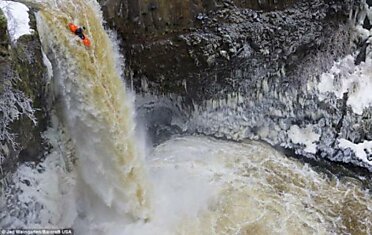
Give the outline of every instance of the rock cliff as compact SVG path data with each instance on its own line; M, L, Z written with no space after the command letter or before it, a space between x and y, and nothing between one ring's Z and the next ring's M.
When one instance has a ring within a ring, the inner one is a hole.
M324 0L306 1L191 1L167 1L167 5L161 1L101 1L108 25L116 30L123 41L123 47L126 57L128 76L139 94L152 94L158 98L141 99L139 107L153 136L159 135L160 128L168 135L181 132L200 133L229 139L240 140L247 138L263 140L281 148L291 149L298 154L306 157L351 163L371 169L369 162L370 154L367 149L367 159L361 160L351 148L344 148L339 145L341 140L346 140L355 145L371 140L371 109L365 108L362 114L357 114L348 103L348 92L341 97L320 94L319 85L321 75L332 67L334 61L357 50L360 41L355 31L355 27L360 17L363 6L359 1Z
M8 173L14 170L19 163L27 161L36 162L42 158L44 152L47 147L44 143L42 136L42 132L46 130L49 118L46 89L47 83L47 76L45 67L43 63L43 56L41 50L41 45L36 31L31 35L26 35L22 36L15 42L11 42L7 30L7 21L0 9L0 112L1 117L0 128L0 139L1 143L0 156L1 164L0 179L4 180ZM35 29L36 25L33 14L30 13L31 27Z

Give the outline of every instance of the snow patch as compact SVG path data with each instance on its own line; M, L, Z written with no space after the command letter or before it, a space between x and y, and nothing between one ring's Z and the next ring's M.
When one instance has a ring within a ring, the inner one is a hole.
M349 55L339 61L335 62L330 71L322 74L318 88L320 92L320 99L323 100L327 98L328 93L332 93L336 95L337 98L341 99L344 93L348 93L347 105L351 107L355 113L361 115L364 109L372 105L372 96L370 95L372 88L372 58L367 58L366 62L362 63L358 66L354 66L354 56Z
M4 14L7 19L7 21L8 31L11 38L12 42L16 42L22 35L32 34L33 32L29 25L29 13L28 15L29 8L25 5L21 3L17 2L9 1L0 1L0 7Z
M372 165L372 141L366 141L366 140L362 143L356 144L349 141L345 139L339 139L339 147L345 149L349 148L354 151L355 155L364 162L368 163L368 164Z
M301 128L296 125L293 125L288 131L287 133L289 138L291 139L293 143L298 144L303 144L306 146L304 150L306 152L315 154L316 152L316 141L319 141L320 135L320 134L315 133L314 134L312 125L307 125L306 128Z

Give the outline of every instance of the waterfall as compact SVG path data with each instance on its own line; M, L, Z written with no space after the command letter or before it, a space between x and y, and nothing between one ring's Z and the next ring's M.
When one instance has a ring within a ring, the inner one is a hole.
M43 49L53 64L53 88L55 97L59 105L58 111L59 115L72 140L78 161L78 173L86 185L110 208L114 208L119 214L123 214L132 219L147 218L149 209L145 172L143 168L143 157L136 146L134 112L131 95L126 92L125 86L115 60L116 51L102 25L103 21L98 3L94 1L86 1L80 0L66 1L62 0L43 4L37 15L37 25ZM86 27L86 33L92 42L91 48L86 48L78 37L71 33L67 26L70 22Z

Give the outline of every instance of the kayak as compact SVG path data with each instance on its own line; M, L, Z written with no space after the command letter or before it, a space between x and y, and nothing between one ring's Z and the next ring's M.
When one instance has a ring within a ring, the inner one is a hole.
M83 36L84 34L84 39L82 39L83 44L87 47L89 47L91 44L90 40L88 38L84 33ZM77 32L76 31L79 27L71 23L68 24L68 25L71 32L73 33Z

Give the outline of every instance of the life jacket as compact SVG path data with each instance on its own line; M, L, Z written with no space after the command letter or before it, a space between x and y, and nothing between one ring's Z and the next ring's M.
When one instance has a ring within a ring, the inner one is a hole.
M72 23L69 23L68 25L71 32L75 34L77 29L80 28ZM88 47L92 44L91 43L89 39L87 38L85 34L84 35L84 39L82 39L83 44Z

